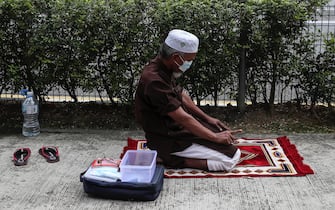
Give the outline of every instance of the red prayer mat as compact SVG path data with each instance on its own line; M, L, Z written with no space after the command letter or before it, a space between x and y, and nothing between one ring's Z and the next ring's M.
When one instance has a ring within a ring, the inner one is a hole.
M290 143L289 139L285 136L274 139L238 139L236 146L240 148L241 152L241 157L239 163L230 172L211 172L195 169L165 169L165 178L206 178L239 177L246 176L244 177L287 176L303 176L307 174L314 174L313 170L307 165L303 163L303 157L299 154L295 145ZM129 149L146 149L146 140L134 140L128 137L128 146L124 147L124 152Z

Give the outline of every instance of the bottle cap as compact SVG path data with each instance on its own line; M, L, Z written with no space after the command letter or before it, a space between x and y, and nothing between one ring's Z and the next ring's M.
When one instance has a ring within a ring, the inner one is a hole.
M20 95L25 96L27 95L28 89L21 89L19 93Z

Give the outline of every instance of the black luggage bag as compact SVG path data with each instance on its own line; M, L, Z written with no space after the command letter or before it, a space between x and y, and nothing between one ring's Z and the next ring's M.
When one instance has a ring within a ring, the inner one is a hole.
M120 200L129 200L148 201L152 201L156 199L159 195L163 185L164 175L164 167L160 165L157 165L152 179L150 183L125 182L118 181L114 182L108 182L97 180L91 179L83 176L85 172L81 173L80 177L80 181L83 182L84 191L89 194L95 196L113 199Z

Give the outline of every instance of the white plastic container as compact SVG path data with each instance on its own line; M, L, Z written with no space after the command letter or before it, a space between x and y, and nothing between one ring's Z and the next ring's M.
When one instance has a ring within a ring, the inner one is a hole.
M157 152L153 150L128 150L122 159L120 166L121 178L122 182L136 182L147 183L151 182L153 176L156 168L156 164Z

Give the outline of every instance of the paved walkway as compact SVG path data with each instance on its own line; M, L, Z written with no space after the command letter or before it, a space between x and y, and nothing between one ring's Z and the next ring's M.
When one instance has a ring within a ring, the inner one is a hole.
M175 209L209 210L214 209L234 209L257 210L261 209L326 210L335 209L335 170L334 166L335 160L335 134L297 134L287 135L296 146L307 163L315 170L315 174L302 177L240 178L176 179L165 179L163 189L160 195L155 201L145 202L118 201L91 197L84 193L82 185L79 181L79 174L86 169L93 159L104 156L118 158L128 136L136 138L143 138L142 131L120 131L62 130L54 131L43 131L37 138L25 138L20 135L0 135L0 209L76 209L80 210L87 209L146 209L151 210L160 209L164 210ZM38 149L44 145L54 145L59 147L60 153L60 163L47 163L38 153ZM11 162L13 152L20 147L31 147L32 153L27 166L17 167ZM254 138L277 137L284 134L269 134L265 135L243 134L244 137Z

